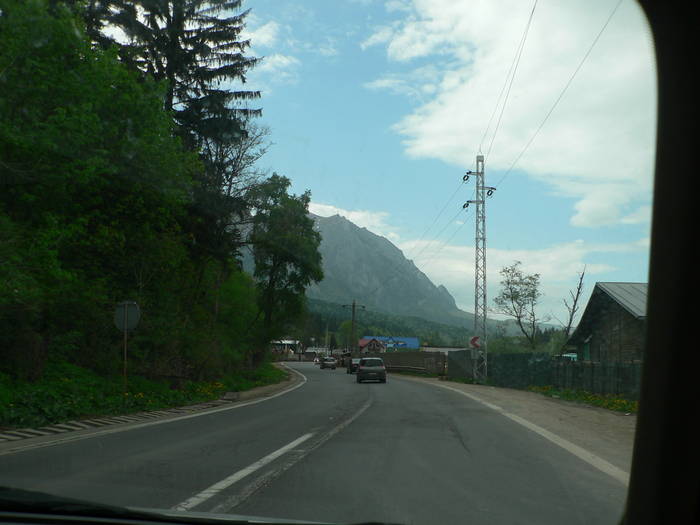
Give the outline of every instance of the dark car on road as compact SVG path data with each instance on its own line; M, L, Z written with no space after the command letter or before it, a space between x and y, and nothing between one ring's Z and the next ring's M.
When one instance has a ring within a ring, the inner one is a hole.
M349 362L347 366L347 374L356 373L359 367L360 360L362 360L359 358L352 358Z
M360 359L359 365L356 378L358 383L367 380L377 380L383 383L386 383L386 369L383 360L380 358L373 357L371 358L364 358Z
M320 366L321 369L329 368L332 369L336 369L336 359L332 357L325 357L321 359Z

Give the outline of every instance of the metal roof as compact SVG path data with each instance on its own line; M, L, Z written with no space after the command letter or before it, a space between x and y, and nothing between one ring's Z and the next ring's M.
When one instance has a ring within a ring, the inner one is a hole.
M600 311L602 294L609 297L637 319L646 319L647 283L613 282L597 282L578 325L566 344L576 344L589 336L593 324L597 316L596 312Z
M638 319L646 317L647 293L648 283L612 282L599 282L595 284L630 313Z

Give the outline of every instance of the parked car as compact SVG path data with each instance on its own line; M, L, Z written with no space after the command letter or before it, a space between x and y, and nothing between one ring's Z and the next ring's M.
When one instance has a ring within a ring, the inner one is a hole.
M313 362L314 362L315 366L316 365L320 364L320 359L319 357L315 357Z
M336 359L332 357L325 357L321 359L320 366L321 369L329 368L332 369L336 369Z
M361 358L358 367L356 379L358 383L367 380L377 380L383 383L386 383L386 369L383 360L380 358L373 357L369 358Z
M347 368L347 374L356 373L359 367L359 364L361 359L359 358L352 358L349 362Z

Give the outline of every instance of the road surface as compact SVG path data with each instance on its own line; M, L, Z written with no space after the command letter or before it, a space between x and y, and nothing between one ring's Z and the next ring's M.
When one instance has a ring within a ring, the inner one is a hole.
M310 363L290 364L306 378L295 390L264 401L160 424L120 428L93 437L10 453L0 453L0 484L123 506L228 513L340 523L371 521L411 524L616 523L621 517L627 485L592 462L506 414L455 391L422 382L390 376L387 383L358 383L342 369L322 370Z

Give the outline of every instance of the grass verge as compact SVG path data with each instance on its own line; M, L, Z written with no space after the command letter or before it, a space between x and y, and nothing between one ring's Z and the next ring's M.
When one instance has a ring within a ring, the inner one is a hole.
M212 382L187 382L181 389L173 389L165 382L155 381L137 376L130 376L127 391L123 391L122 377L102 377L89 370L65 362L49 363L42 378L35 382L21 382L0 373L0 429L5 428L37 427L50 424L93 417L125 414L144 411L164 409L218 399L227 391L245 391L257 387L281 382L287 378L287 372L267 362L255 370L242 370Z
M566 389L558 390L551 386L530 386L527 390L556 398L582 403L607 409L627 413L638 413L638 401L633 401L613 395L608 395L596 394L581 390L574 390Z

